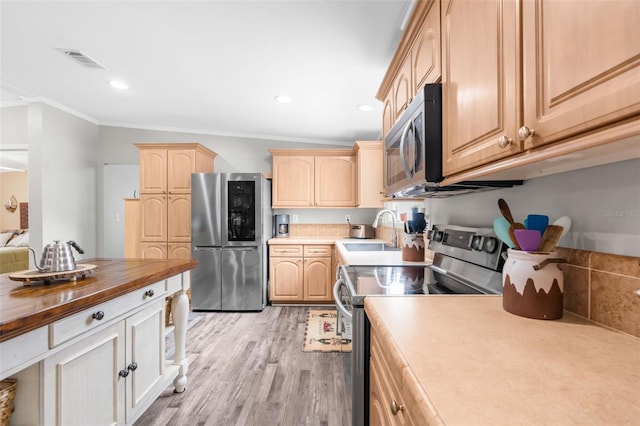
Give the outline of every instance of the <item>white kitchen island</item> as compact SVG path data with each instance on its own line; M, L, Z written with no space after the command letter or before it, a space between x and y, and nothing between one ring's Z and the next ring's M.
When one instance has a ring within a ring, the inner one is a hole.
M0 378L16 378L18 382L12 425L85 425L132 424L173 381L176 392L183 392L186 388L188 364L185 353L188 306L189 271L197 263L186 260L92 259L85 262L98 266L95 273L81 280L25 286L20 282L10 280L8 274L0 275ZM165 336L174 332L175 352L173 359L165 359ZM168 326L165 315L167 296L171 296L172 325Z

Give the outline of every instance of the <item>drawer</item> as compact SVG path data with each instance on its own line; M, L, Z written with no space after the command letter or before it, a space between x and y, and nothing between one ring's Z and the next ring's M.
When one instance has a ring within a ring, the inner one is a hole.
M55 322L49 325L49 347L52 348L58 345L84 333L88 332L114 320L130 311L151 301L164 298L166 294L165 285L165 281L161 281L92 307L78 313ZM148 295L148 292L153 291L153 295Z
M332 250L330 245L304 245L304 257L331 257Z
M0 377L3 378L11 375L20 369L26 367L36 361L48 351L47 343L47 327L43 326L34 330L10 339L0 343L0 358L1 362Z
M276 257L301 257L303 254L303 245L269 245L269 255Z
M183 288L183 281L185 285L184 288L185 290L189 288L190 276L187 271L186 273L176 275L171 277L166 280L166 290L169 295L173 294L177 292Z

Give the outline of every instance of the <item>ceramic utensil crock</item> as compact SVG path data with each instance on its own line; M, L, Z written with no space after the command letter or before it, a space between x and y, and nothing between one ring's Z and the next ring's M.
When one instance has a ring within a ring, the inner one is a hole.
M560 268L560 263L565 263L564 259L559 259L556 252L540 254L534 254L508 248L508 256L503 268L503 308L510 313L528 318L552 320L561 318L563 314L563 304L564 282L563 272Z

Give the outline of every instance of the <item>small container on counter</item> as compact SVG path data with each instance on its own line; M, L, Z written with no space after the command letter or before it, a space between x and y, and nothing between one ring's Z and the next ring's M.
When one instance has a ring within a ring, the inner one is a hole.
M405 233L403 237L402 246L402 261L412 261L419 262L424 261L425 255L425 244L424 237L422 233Z
M560 264L567 262L563 259L559 259L556 252L546 253L532 253L508 248L508 256L503 268L502 276L503 280L503 308L508 312L521 316L530 318L551 320L561 318L563 314L564 277Z

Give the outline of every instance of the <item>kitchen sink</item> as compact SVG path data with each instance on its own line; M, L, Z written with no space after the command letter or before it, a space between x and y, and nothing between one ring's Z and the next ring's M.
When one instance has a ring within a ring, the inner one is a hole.
M381 243L344 243L343 245L347 251L398 251L401 249L394 247Z

